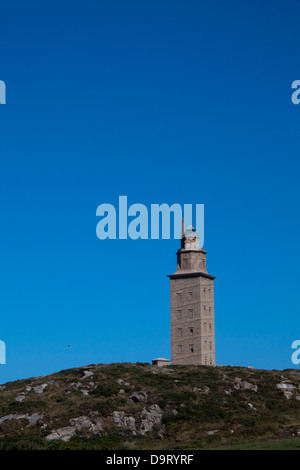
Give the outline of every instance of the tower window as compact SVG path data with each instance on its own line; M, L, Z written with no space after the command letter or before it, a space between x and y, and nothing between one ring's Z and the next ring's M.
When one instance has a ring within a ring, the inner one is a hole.
M188 309L189 318L193 318L193 309Z
M178 319L182 319L182 310L177 310L177 313Z
M190 346L190 352L193 353L194 351L194 345L192 344L188 345Z
M193 297L193 292L189 291L188 294L189 298L192 299Z
M190 334L193 335L193 333L194 329L192 328L190 328Z

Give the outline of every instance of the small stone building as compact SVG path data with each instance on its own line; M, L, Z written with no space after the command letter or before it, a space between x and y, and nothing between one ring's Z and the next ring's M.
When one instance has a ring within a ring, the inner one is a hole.
M163 358L158 358L153 360L152 361L152 365L154 365L158 367L161 367L170 365L170 360Z

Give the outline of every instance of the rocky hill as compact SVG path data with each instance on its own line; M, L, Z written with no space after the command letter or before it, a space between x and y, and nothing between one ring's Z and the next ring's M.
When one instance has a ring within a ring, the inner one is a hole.
M105 449L180 449L205 448L225 444L282 438L284 425L288 436L300 434L300 372L296 370L270 371L228 366L209 367L205 366L170 366L158 368L149 364L122 363L93 365L63 371L47 376L11 382L0 386L0 449L64 449L68 448Z

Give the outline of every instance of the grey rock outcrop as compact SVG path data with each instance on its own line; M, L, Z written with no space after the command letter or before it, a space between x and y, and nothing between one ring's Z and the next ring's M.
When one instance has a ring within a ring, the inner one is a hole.
M110 418L113 422L115 424L119 427L133 431L136 429L135 418L126 415L125 412L121 411L115 411L111 414Z
M86 431L91 434L96 435L100 435L103 430L103 423L101 418L96 418L95 423L93 423L89 417L85 416L80 416L80 417L69 419L70 426L63 427L52 431L51 434L47 435L45 439L48 441L53 440L61 440L65 442L69 441L75 434L82 431Z
M198 393L203 392L201 393L209 394L210 390L211 389L207 386L202 387L204 388L193 387L193 392Z
M48 386L48 385L49 384L45 383L38 386L34 387L33 386L33 391L37 394L42 394L44 391Z
M146 433L152 430L153 426L161 422L163 416L163 412L159 406L155 404L151 406L150 406L148 410L145 407L141 414L140 413L141 419L140 430L140 434L144 435Z
M295 388L294 385L293 385L289 383L283 382L276 385L276 388L283 391L284 395L288 400L292 398L293 394Z
M23 393L19 395L14 399L18 402L22 402L25 398L26 397L25 393Z
M87 377L91 377L95 374L91 371L88 371L86 370L82 372L81 378L84 379L89 378Z
M240 378L235 378L234 383L233 385L236 390L247 390L257 392L258 390L258 388L256 384L252 384Z
M216 430L210 430L212 431L207 431L207 435L210 436L212 436L218 433L220 431Z
M138 391L140 392L135 392L131 395L130 395L129 399L134 402L137 403L142 402L146 403L147 401L147 396L146 392L142 391Z
M29 423L29 425L33 425L36 424L42 420L44 414L34 413L32 415L26 414L13 414L7 415L1 418L0 419L0 425L7 420L12 420L27 419Z
M257 410L252 403L249 403L247 404L250 409L256 411Z

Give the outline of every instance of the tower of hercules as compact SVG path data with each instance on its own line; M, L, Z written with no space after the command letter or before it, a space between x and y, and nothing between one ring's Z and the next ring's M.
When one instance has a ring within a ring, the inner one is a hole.
M199 238L194 228L190 225L185 231L183 222L182 230L181 247L177 253L177 268L174 274L168 276L170 280L171 314L171 358L172 364L185 365L215 365L215 341L214 318L214 277L207 273L206 264L206 251L199 247Z

